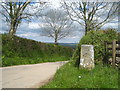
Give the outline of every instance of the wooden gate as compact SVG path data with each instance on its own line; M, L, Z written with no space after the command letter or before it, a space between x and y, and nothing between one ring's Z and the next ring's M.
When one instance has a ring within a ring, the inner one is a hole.
M110 43L106 42L105 41L107 51L111 51L113 53L108 55L112 56L112 62L111 62L113 67L118 66L120 63L120 41L112 40L114 41Z

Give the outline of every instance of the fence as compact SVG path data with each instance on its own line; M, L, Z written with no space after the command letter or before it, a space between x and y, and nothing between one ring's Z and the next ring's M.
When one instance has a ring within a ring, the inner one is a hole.
M105 42L106 46L106 48L107 50L112 52L113 53L108 55L112 56L112 66L115 67L117 65L118 66L120 62L120 41L113 40L113 42L109 43L110 42ZM118 59L118 60L117 61L117 59Z

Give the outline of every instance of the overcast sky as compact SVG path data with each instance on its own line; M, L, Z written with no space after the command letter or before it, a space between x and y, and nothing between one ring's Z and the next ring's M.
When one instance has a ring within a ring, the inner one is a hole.
M35 21L29 23L29 24L25 22L22 22L16 33L16 35L22 37L35 40L37 41L46 42L54 42L54 39L43 36L40 35L40 26L38 24L38 21L33 20ZM72 36L67 37L62 39L57 42L62 43L78 43L79 41L82 37L83 35L84 37L84 32L82 28L76 23L75 24L77 27ZM112 22L107 24L103 27L101 28L105 28L104 29L109 27L110 28L114 28L118 29L118 19L117 19ZM59 8L60 4L60 0L49 0L50 4L51 4L51 8ZM2 29L0 29L0 33L4 33L7 29L8 31L8 29L5 23L2 23ZM42 22L39 22L40 23L42 24Z

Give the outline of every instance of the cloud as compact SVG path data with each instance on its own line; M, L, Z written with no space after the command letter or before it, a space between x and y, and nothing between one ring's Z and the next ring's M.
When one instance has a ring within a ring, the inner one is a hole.
M54 8L59 8L61 6L60 2L62 1L60 0L49 0L50 4L51 2L51 7Z
M113 28L118 29L118 22L114 23L108 23L106 24L102 27L103 29L106 28L104 29L109 28Z
M33 33L29 32L31 33L19 34L16 35L23 37L30 37L28 36L36 37L40 35L37 33Z
M40 33L40 28L39 28L37 23L30 23L29 25L26 23L22 23L22 24L19 28L16 34L16 35L21 37L30 39L43 42L54 42L54 40L55 39L51 38L45 36L41 36ZM78 30L74 30L76 31L73 31L72 35L71 35L60 40L57 42L64 43L75 43L79 42L79 41L84 34L84 32ZM36 28L37 29L34 28L35 26Z
M39 29L40 27L38 23L29 23L29 28L32 29Z
M0 33L6 33L4 31L0 30Z
M52 38L47 37L43 36L40 35L40 26L41 26L45 23L41 20L38 20L36 17L35 22L34 21L29 23L29 24L25 22L22 22L17 31L16 35L22 37L35 40L37 41L46 42L54 42L54 39ZM75 28L72 34L74 35L69 36L58 41L58 42L62 43L60 42L65 43L74 43L79 42L79 41L84 35L83 27L77 23L75 21L74 23L76 27L77 25L77 28ZM60 6L60 4L61 0L45 0L47 1L51 2L50 3L51 8L59 8ZM109 23L102 27L105 28L109 28L107 27L112 28L118 28L118 24L117 19L114 19L115 22L113 22ZM5 30L9 28L6 28L6 26L3 22L2 26L2 30L0 30L0 33L4 33ZM33 12L32 9L29 8L29 11L32 12ZM35 7L38 6L38 2L37 4L36 2ZM36 12L38 8L33 11ZM102 19L101 17L100 19Z
M54 42L54 39L49 37L43 36L40 35L40 32L37 32L37 28L36 30L30 30L27 26L26 29L25 26L27 25L23 24L25 25L21 26L21 28L18 28L21 30L17 31L17 34L16 35L21 37L30 39L43 42ZM75 43L79 42L80 38L84 35L84 32L76 31L75 32L74 30L73 35L66 37L58 41L58 42L65 43ZM24 27L25 29L24 30L23 29Z

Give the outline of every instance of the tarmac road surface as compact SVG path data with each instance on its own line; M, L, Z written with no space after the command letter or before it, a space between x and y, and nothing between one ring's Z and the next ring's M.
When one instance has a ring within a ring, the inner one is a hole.
M13 66L0 68L1 70L2 68L2 79L1 81L0 79L0 84L2 80L2 89L3 88L38 88L43 85L47 83L54 75L55 74L57 69L59 69L59 67L66 63L67 63L67 61L64 61L60 62L55 62L43 63L37 64L25 65Z

